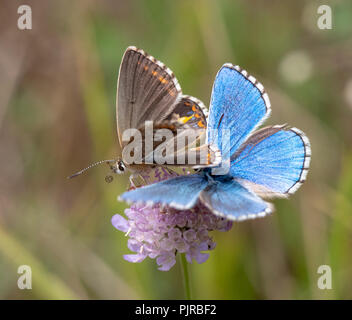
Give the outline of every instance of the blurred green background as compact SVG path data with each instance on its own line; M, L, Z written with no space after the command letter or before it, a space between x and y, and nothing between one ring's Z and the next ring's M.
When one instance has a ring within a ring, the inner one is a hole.
M330 1L233 1L229 0L57 1L26 1L32 8L33 30L21 31L17 28L17 8L23 1L1 0L0 5L0 299L181 299L183 295L180 266L176 265L170 272L159 272L154 260L147 259L142 264L132 264L123 260L122 255L128 253L126 236L112 227L110 220L113 214L123 212L126 206L115 199L127 186L127 177L118 177L109 185L103 180L109 169L101 166L74 180L66 180L66 176L95 161L116 157L119 153L116 134L115 113L116 82L122 54L127 46L132 45L142 48L168 65L175 73L185 93L198 97L208 105L213 81L218 68L225 62L239 64L263 83L272 102L272 116L265 124L287 123L303 130L311 140L313 157L307 183L289 200L275 200L276 212L267 218L235 224L230 232L213 234L218 246L205 264L191 266L193 295L198 299L343 299L352 298L352 78L352 2L348 0ZM17 286L17 267L22 264L31 265L33 275L33 290L19 290ZM317 28L317 7L323 4L331 5L333 16L331 31ZM318 266L328 264L332 270L332 290L318 290Z

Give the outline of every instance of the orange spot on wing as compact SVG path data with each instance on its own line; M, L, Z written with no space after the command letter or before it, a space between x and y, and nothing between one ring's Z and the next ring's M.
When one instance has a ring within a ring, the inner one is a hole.
M168 80L164 79L166 78L160 77L159 80L162 84L168 83Z
M155 76L159 73L157 71L153 71L152 74L154 76Z
M210 164L211 156L209 152L207 155L207 164Z
M199 127L204 128L205 126L203 122L201 121L200 120L197 124Z
M196 106L194 105L192 105L192 111L196 112L197 110Z

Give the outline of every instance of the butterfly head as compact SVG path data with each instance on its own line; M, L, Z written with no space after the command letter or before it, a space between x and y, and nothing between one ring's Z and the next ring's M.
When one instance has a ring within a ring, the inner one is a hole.
M121 159L117 159L111 166L110 164L110 167L113 172L113 173L120 174L124 174L126 170L126 166L122 160Z

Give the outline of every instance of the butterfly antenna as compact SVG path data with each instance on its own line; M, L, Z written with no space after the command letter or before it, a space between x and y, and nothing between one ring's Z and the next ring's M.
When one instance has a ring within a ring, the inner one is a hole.
M116 162L116 160L101 160L101 161L94 163L83 169L70 176L67 177L67 179L70 179L82 174L83 173L89 169L93 167L103 163L107 163Z

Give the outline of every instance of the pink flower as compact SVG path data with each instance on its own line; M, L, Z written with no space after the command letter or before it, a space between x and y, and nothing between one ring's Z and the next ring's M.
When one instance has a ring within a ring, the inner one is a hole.
M128 244L128 248L135 253L124 255L124 259L134 263L141 262L147 257L155 259L159 266L159 270L166 271L170 270L176 262L176 256L178 252L186 254L187 261L191 264L193 259L199 263L205 262L210 255L204 251L209 251L214 249L216 244L208 233L213 230L228 231L232 226L232 222L220 217L215 216L208 210L204 206L198 205L189 210L178 210L167 207L161 208L159 204L151 205L141 205L133 204L131 208L124 210L128 220L119 214L113 215L112 222L113 226L119 230L124 232L129 236Z
M162 207L158 204L150 205L133 204L130 208L125 210L126 219L122 216L118 214L113 216L111 222L115 228L125 233L129 237L127 246L134 253L124 255L124 259L130 262L137 263L141 262L147 257L155 259L161 271L167 271L171 269L176 262L176 257L177 253L185 253L187 261L191 264L193 259L199 263L205 262L209 258L209 253L203 252L215 249L216 244L208 233L213 230L226 231L230 230L232 226L232 222L221 217L217 217L204 206L200 204L189 210L178 210L168 207ZM162 168L157 168L154 172L154 178L158 181L164 180L176 175ZM185 170L183 174L188 174ZM150 179L149 175L146 179Z

